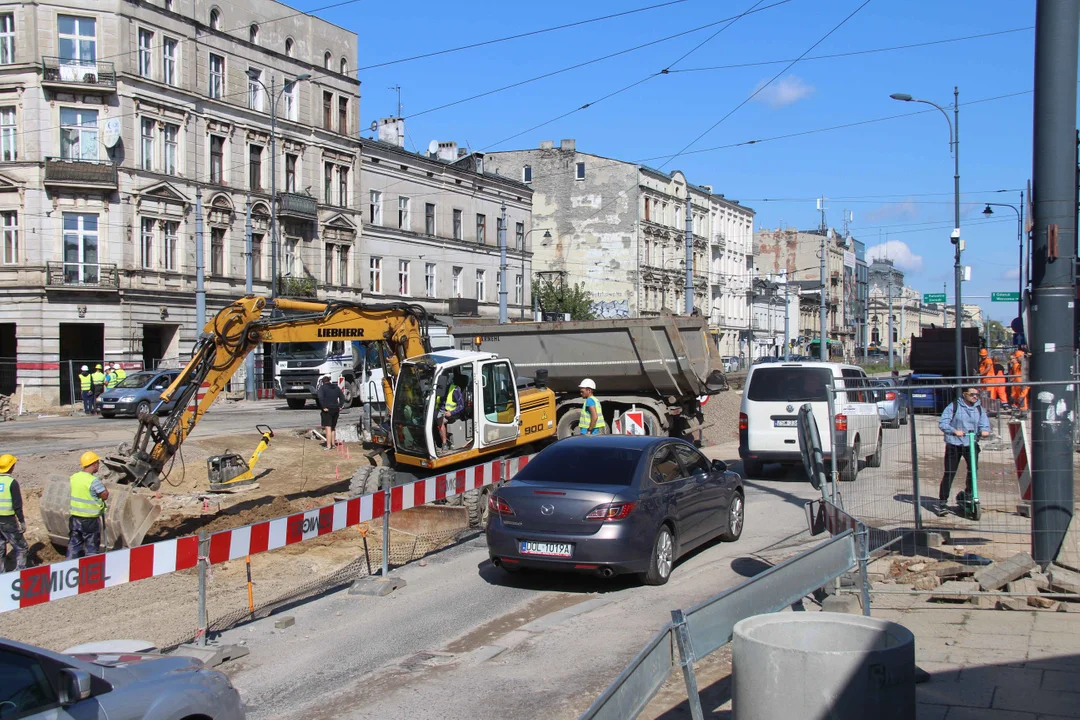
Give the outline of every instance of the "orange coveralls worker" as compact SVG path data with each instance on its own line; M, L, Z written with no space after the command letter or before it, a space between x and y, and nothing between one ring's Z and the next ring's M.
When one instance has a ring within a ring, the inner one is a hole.
M1028 404L1027 400L1029 392L1029 388L1025 386L1013 386L1011 390L1012 405L1014 410L1024 411L1028 411ZM1022 351L1017 350L1013 353L1012 360L1009 367L1009 382L1023 382L1023 378Z
M990 397L997 400L1004 405L1008 404L1008 399L1004 385L1006 381L1004 370L999 371L994 367L994 374L988 381L991 385L989 392Z

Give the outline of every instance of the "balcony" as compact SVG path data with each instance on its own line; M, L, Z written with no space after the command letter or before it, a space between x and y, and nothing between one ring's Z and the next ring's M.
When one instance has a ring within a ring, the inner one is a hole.
M118 186L118 178L117 167L109 160L88 160L47 157L45 161L45 173L44 184L48 186L116 190Z
M60 90L65 90L111 94L116 91L116 75L113 63L104 61L67 59L51 56L42 56L42 86Z
M65 262L51 262L47 262L46 283L47 288L61 288L73 290L115 291L119 289L119 278L116 264Z
M315 198L309 195L293 193L278 193L279 207L278 213L280 217L306 221L317 221L318 217L317 202Z

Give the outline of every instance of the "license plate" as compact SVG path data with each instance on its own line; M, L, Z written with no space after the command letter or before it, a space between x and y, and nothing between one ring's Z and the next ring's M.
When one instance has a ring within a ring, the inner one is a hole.
M928 394L920 393L913 393L913 397L916 398L926 398L930 396Z
M797 427L797 420L774 420L774 427Z
M116 405L110 404L103 404L102 407L104 409L114 409Z
M289 390L296 391L301 391L305 390L304 386L292 386Z
M524 555L540 555L544 556L568 558L572 557L573 548L573 544L569 543L560 543L520 541L520 552Z

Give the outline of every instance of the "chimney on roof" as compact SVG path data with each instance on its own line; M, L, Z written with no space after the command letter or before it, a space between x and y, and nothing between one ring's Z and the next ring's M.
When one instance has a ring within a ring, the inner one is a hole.
M457 157L458 150L457 143L453 141L447 142L439 142L437 147L436 156L440 161L453 162Z
M401 118L392 118L381 118L378 122L378 140L387 143L393 144L399 147L404 147L404 120Z
M463 148L459 148L457 151L457 158L461 158L466 157L468 153L467 149Z
M539 146L541 150L549 150L553 149L554 145L553 141L548 140L541 141Z
M560 149L564 151L576 151L576 139L562 139L560 145Z

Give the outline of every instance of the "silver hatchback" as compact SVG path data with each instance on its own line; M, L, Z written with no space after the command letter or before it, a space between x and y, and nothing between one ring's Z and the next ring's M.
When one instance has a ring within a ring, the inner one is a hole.
M908 407L906 394L895 380L887 378L885 379L874 379L870 381L874 388L877 407L882 426L888 428L897 428L901 425L908 424Z

